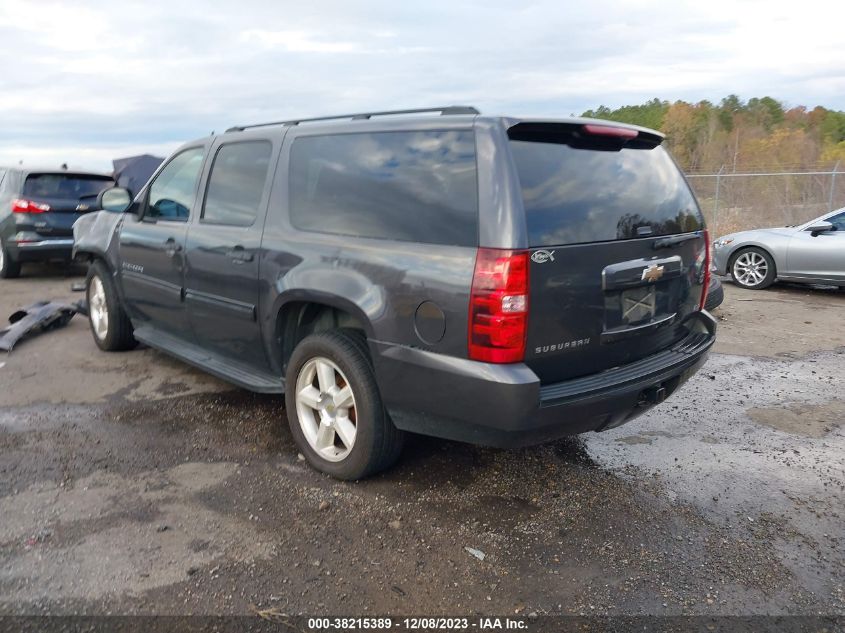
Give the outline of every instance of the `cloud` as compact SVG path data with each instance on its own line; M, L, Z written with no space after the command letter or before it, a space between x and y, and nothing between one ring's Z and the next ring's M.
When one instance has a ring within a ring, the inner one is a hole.
M711 0L706 3L627 0L497 2L433 0L426 2L311 0L307 3L206 0L172 2L131 0L63 2L3 0L0 11L0 162L53 159L108 168L107 152L140 147L166 148L235 124L363 110L469 103L488 113L565 117L602 104L616 106L654 98L716 101L731 92L747 97L769 95L789 103L845 109L845 70L838 50L844 5L816 0L805 1L798 12L793 1Z
M268 49L281 49L291 52L344 53L360 51L360 44L353 42L342 42L318 41L316 34L299 31L284 30L280 31L271 31L260 29L251 29L241 33L240 38L241 42L256 42Z

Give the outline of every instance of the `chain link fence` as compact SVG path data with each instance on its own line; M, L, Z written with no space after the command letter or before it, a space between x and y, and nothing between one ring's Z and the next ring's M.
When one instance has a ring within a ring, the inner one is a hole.
M687 177L698 199L712 237L749 229L801 224L828 212L845 206L845 171L839 171L839 164L831 171L744 173L688 174Z

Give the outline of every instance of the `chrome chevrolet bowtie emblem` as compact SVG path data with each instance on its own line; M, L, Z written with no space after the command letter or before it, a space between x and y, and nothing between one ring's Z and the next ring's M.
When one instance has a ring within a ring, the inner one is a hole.
M663 275L665 266L654 264L644 269L643 268L641 280L651 282L655 282L660 279Z

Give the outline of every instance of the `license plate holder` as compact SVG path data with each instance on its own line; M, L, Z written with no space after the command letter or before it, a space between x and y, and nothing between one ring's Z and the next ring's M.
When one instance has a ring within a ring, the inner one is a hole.
M648 321L654 319L657 311L657 294L655 285L650 285L626 289L621 291L620 295L621 321L625 324L636 324Z

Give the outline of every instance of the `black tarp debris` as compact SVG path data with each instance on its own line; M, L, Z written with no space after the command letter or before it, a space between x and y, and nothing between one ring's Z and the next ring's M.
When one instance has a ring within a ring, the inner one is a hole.
M64 303L43 301L35 303L27 307L14 312L9 318L10 325L0 330L0 351L10 352L15 344L24 337L65 326L79 310L77 306L69 305Z
M159 157L154 156L147 154L142 155L117 159L113 159L114 175L115 180L120 187L127 188L134 197L146 183L164 159Z

